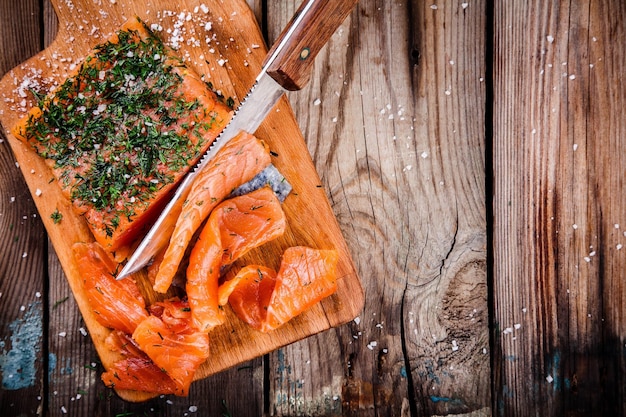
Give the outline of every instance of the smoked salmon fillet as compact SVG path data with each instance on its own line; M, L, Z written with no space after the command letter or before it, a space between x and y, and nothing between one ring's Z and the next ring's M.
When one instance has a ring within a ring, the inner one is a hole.
M198 175L194 181L177 220L176 225L155 277L154 291L165 293L168 289L178 269L187 248L194 235L213 209L237 187L249 181L270 164L270 152L266 144L247 132L242 132L227 143Z
M229 303L237 316L242 320L259 331L266 332L276 329L314 305L321 300L333 294L337 290L336 275L336 267L338 260L338 253L334 250L318 250L307 247L301 246L288 248L283 255L278 273L266 267L251 265L241 269L234 279L239 281L229 298Z
M128 279L119 281L115 279L116 270L119 266L99 244L95 243L77 243L72 246L74 258L79 271L90 306L95 315L98 322L106 327L123 331L131 335L138 324L148 317L145 302L134 280L130 276Z
M96 46L74 73L46 97L40 97L38 107L34 107L12 130L15 136L30 145L38 155L45 159L63 193L72 203L74 210L85 218L96 240L108 251L113 252L134 242L161 210L174 187L207 149L231 118L232 112L202 80L137 18L132 18L106 42Z
M191 252L187 272L186 292L191 309L193 324L198 328L207 331L218 325L223 324L225 320L225 314L222 308L224 296L219 296L220 267L231 263L250 250L282 235L286 227L286 219L279 200L270 187L264 187L247 194L231 198L222 202L212 211Z

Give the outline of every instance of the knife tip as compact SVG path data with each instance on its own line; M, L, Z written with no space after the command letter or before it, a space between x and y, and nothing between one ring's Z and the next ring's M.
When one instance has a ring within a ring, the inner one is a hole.
M117 273L116 280L118 280L118 281L123 279L127 277L133 273L134 271L132 269L130 264L126 264L118 274Z

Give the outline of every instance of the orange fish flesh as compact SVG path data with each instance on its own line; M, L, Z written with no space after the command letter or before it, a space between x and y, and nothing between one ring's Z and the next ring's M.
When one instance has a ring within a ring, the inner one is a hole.
M225 321L225 315L221 306L225 302L220 302L219 289L220 267L234 261L250 250L276 238L284 233L286 221L280 202L270 187L263 187L250 193L229 199L221 203L212 211L191 252L187 272L186 292L192 312L193 323L200 329L209 330Z
M301 246L288 248L284 253L278 273L270 269L259 266L249 266L242 269L235 278L238 283L229 298L229 304L239 318L254 328L263 332L268 332L279 327L308 309L321 300L333 294L337 290L336 275L336 267L338 260L338 253L334 250L319 250Z
M249 181L270 164L270 156L268 147L262 142L249 133L243 132L229 141L197 176L190 190L181 212L157 273L153 290L162 293L166 292L169 287L190 242L195 233L206 219L215 206L230 194L236 187Z
M132 334L138 324L148 317L145 302L134 280L130 277L124 280L118 281L114 277L119 264L113 260L107 252L97 242L92 243L77 243L72 246L75 261L80 273L89 304L98 322L107 327L120 330Z

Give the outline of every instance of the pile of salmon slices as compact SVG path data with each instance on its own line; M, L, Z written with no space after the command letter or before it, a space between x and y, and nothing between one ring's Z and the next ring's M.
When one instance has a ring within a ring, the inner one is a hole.
M179 182L203 154L232 117L232 109L139 19L131 19L109 41L97 46L73 74L53 92L43 98L13 129L13 133L44 159L76 214L83 217L93 236L93 241L73 243L74 265L82 277L83 290L95 319L110 332L104 345L118 358L101 375L105 384L116 389L186 396L199 366L210 359L210 331L232 320L241 320L260 333L274 331L336 291L337 250L301 246L279 247L283 257L276 260L277 270L262 264L242 264L245 255L283 236L289 224L283 208L284 195L278 196L272 187L257 179L273 165L269 144L244 131L229 141L196 177L179 215L169 241L146 269L123 280L115 279L128 254L159 214Z

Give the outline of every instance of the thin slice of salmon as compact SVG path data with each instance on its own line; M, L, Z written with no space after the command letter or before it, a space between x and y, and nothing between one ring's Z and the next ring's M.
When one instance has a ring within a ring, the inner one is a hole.
M72 75L35 107L12 130L15 136L27 143L47 162L64 194L72 203L75 212L85 218L96 240L107 250L112 252L131 244L160 212L174 187L200 157L231 118L232 112L186 64L137 18L132 18L106 42L96 46Z
M192 250L189 259L189 264L187 271L186 291L192 314L192 321L195 327L206 332L225 322L225 314L223 310L218 304L218 290L222 253L222 248L219 230L210 219L202 230L195 245Z
M148 317L145 302L133 278L118 281L114 278L118 265L98 243L93 243L75 243L72 248L75 261L80 273L89 304L98 322L107 327L120 330L132 334L138 324Z
M270 269L259 266L248 266L242 269L234 279L238 281L236 286L229 298L229 304L239 318L257 330L264 332L268 332L279 327L308 309L324 298L333 294L336 290L336 268L338 257L336 250L318 250L306 247L291 247L286 250L281 261L281 267L277 273Z
M224 265L231 263L252 249L274 239L283 234L286 226L286 219L279 200L269 187L264 187L249 193L223 201L212 211L191 252L187 272L186 290L192 312L193 323L200 329L208 330L225 322L225 315L221 306L226 303L220 301L219 288L220 268Z
M241 269L231 281L235 283L235 287L232 291L228 298L229 303L232 309L239 318L257 330L263 331L267 318L267 311L276 283L276 272L272 269L267 267L255 265L250 265Z
M120 331L113 331L105 341L105 345L111 352L119 352L122 358L114 363L101 375L101 379L107 387L122 390L130 390L162 394L174 394L183 395L183 391L179 389L172 379L155 364L135 343L130 336Z
M226 144L202 171L198 174L183 206L168 246L158 270L155 281L154 290L163 294L168 289L192 238L202 223L206 220L213 208L231 193L238 186L251 180L257 174L270 164L270 156L268 147L262 142L249 133L242 132Z
M265 331L276 329L282 325L311 307L321 300L333 294L337 290L336 273L336 266L338 262L338 254L336 250L319 250L302 246L288 248L284 253L277 276L277 283L267 310L267 319L264 327Z
M241 196L230 199L221 204L215 217L220 234L223 250L222 265L228 265L241 257L251 250L282 235L286 228L286 217L278 198L271 188L264 187Z
M177 387L177 395L187 395L196 370L209 356L209 339L207 333L196 329L192 326L184 325L184 321L189 322L191 318L189 309L173 306L173 310L177 311L177 315L168 317L151 315L139 324L133 333L132 338L146 355L166 374L173 380ZM176 324L168 322L171 317L176 317ZM162 311L168 311L167 307Z

